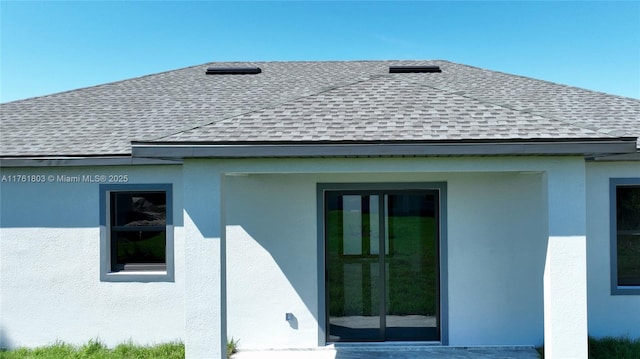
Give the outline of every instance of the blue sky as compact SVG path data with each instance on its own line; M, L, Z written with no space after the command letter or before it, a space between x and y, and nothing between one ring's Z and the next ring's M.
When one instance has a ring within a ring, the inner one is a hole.
M328 1L287 1L283 2L155 1L12 1L0 0L0 101L4 102L100 84L213 61L251 61L390 59L442 59L640 99L640 1L556 2L505 1L501 2L369 1L332 2Z

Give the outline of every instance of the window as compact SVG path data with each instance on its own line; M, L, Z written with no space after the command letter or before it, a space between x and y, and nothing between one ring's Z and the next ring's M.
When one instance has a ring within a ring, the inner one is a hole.
M101 234L102 238L101 259L101 280L106 281L173 281L173 239L171 185L159 184L157 185L100 185L101 203Z
M611 179L611 216L612 288L612 294L640 294L640 179Z

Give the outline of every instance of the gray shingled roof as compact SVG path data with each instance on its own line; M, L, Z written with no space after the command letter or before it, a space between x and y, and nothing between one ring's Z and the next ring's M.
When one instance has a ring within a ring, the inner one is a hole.
M640 100L616 96L443 61L346 61L331 62L211 63L88 88L8 103L0 105L0 156L81 156L126 155L131 153L131 141L166 143L180 142L199 143L296 143L348 141L490 141L598 139L640 136ZM258 66L264 71L258 75L207 76L204 70L211 67ZM389 65L439 65L443 73L405 74L389 74Z

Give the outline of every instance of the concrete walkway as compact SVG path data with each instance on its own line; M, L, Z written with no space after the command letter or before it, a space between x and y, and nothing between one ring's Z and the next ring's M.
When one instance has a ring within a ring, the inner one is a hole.
M356 345L342 345L338 346L330 345L324 348L256 351L240 351L232 356L233 359L402 359L425 358L472 359L538 359L539 355L533 347L448 347L424 345L370 345L358 344Z

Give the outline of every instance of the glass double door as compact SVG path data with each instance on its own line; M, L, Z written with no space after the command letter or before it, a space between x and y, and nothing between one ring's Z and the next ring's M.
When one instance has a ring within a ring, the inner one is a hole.
M440 341L439 318L439 265L438 190L421 190L417 191L325 191L325 232L327 316L328 341Z

